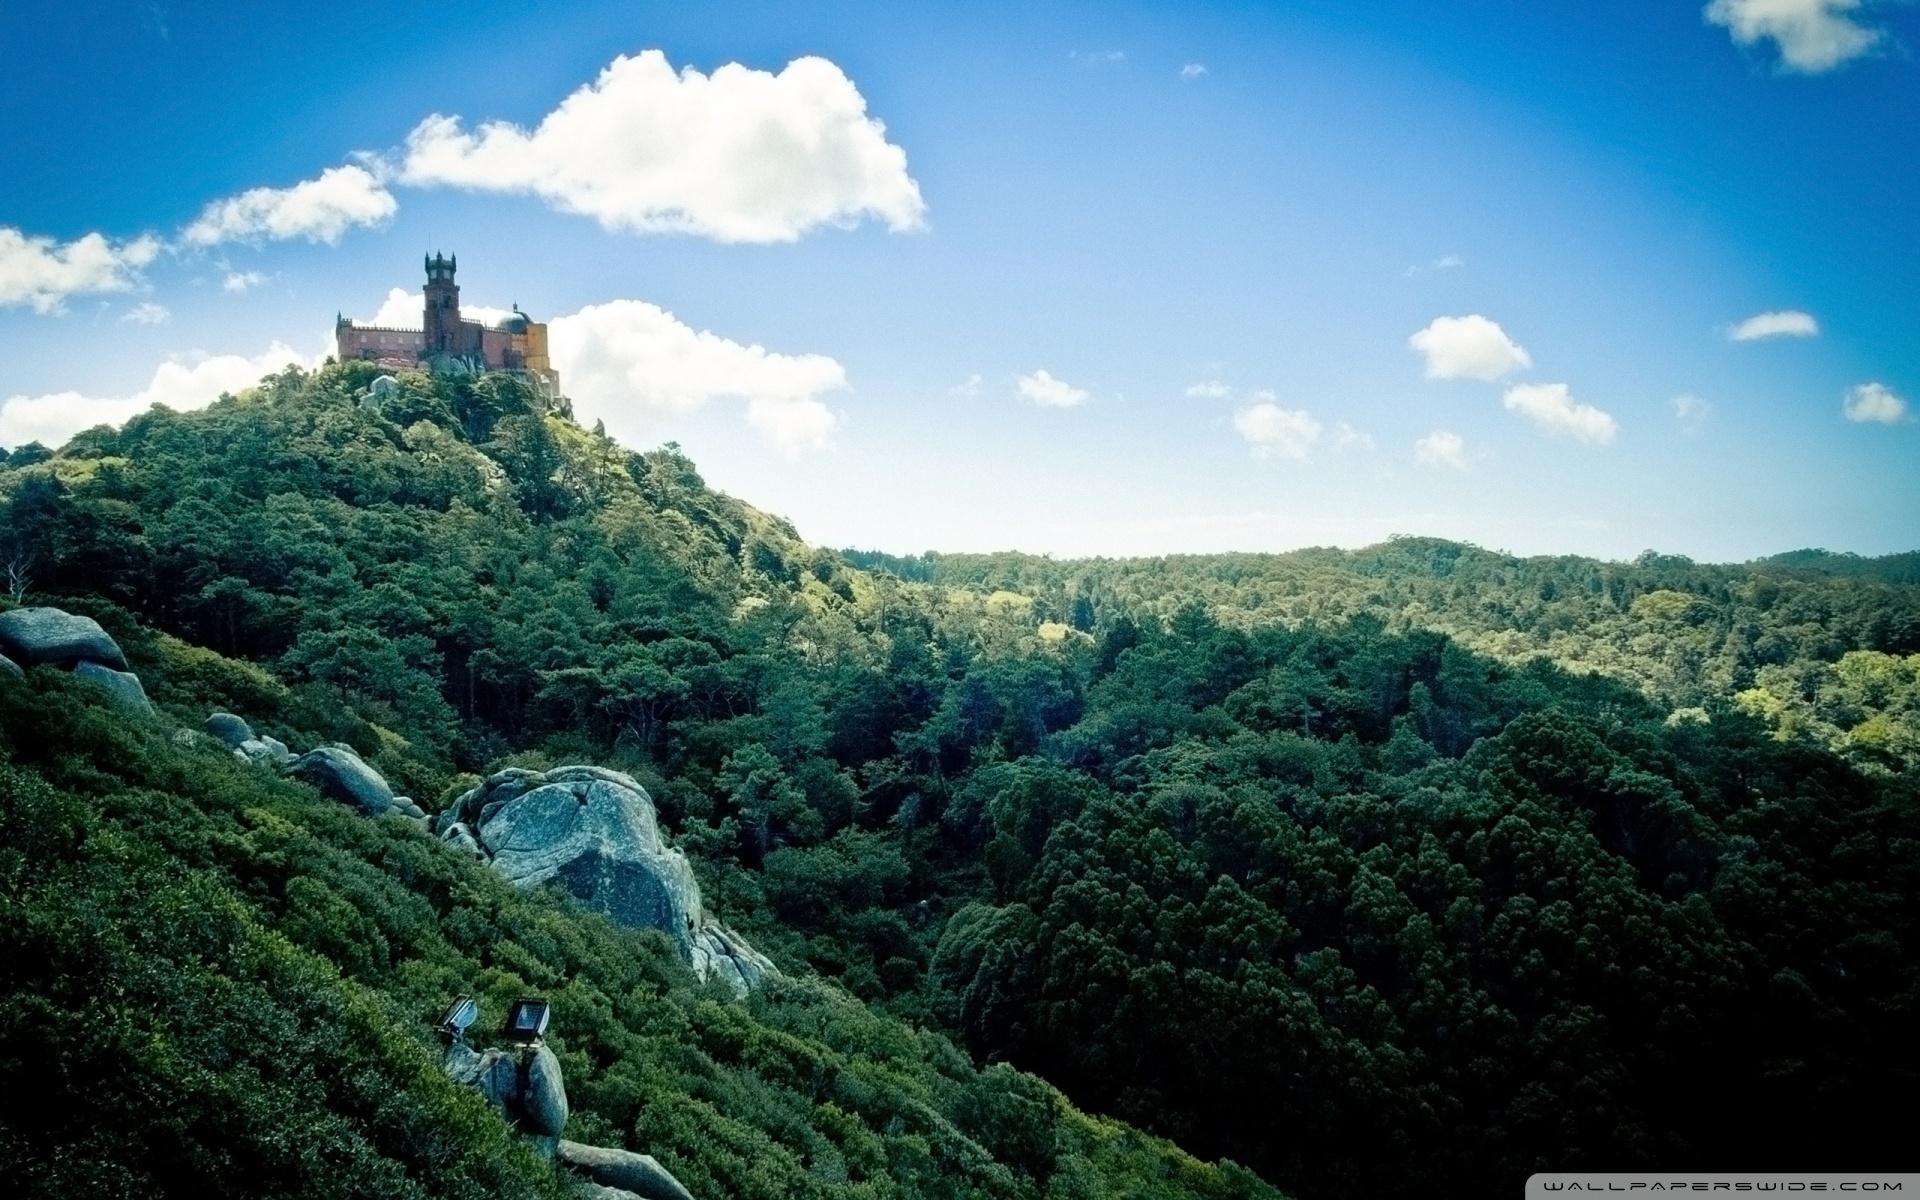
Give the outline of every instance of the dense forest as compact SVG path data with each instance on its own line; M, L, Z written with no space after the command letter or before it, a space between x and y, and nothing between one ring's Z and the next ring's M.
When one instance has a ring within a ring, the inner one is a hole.
M510 378L402 378L391 394L369 397L370 368L290 371L191 415L160 410L0 462L12 599L92 614L121 641L162 711L152 727L105 713L58 677L0 687L0 785L10 835L0 857L10 1012L0 1032L0 1154L49 1195L86 1195L85 1171L109 1161L125 1187L204 1173L238 1196L265 1169L297 1195L418 1195L543 1194L551 1175L428 1068L430 1010L451 991L546 989L585 1127L660 1155L696 1195L1211 1196L1401 1194L1435 1182L1461 1195L1544 1168L1878 1160L1906 1134L1898 1097L1920 1082L1914 906L1920 863L1920 592L1912 555L1874 561L1805 551L1743 566L1514 558L1454 543L1405 538L1366 550L1066 563L1017 555L897 557L811 548L785 523L709 489L675 446L635 454L541 406ZM789 983L737 1003L697 987L660 945L538 894L521 895L412 832L365 823L166 737L221 706L292 742L343 741L432 809L500 765L607 764L643 780L717 911L789 971Z

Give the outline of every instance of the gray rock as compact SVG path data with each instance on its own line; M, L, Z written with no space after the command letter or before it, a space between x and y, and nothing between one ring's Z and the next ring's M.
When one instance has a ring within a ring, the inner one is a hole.
M767 978L780 975L773 963L736 933L708 917L703 920L696 933L691 952L690 964L702 979L717 974L738 995L759 988Z
M48 607L29 607L0 614L0 652L21 665L53 664L69 665L86 659L123 671L129 666L120 648L95 620Z
M247 742L255 740L255 733L243 718L231 713L217 711L209 715L203 724L203 730L231 748L240 749Z
M127 671L116 670L92 661L80 661L72 668L75 675L101 687L109 693L115 705L129 712L152 715L154 710L137 675Z
M699 887L684 856L664 842L651 798L635 780L621 773L591 766L566 766L542 773L518 768L499 772L462 796L438 818L444 840L464 845L464 837L450 832L462 826L470 832L476 851L522 889L552 882L623 925L662 930L702 979L717 973L736 994L742 994L778 970L736 935L709 920L702 909Z
M488 856L478 843L469 827L463 823L457 823L448 827L440 833L440 839L449 846L468 853L475 857L484 861Z
M650 1156L623 1150L598 1147L562 1140L557 1144L556 1159L604 1187L623 1190L647 1200L692 1200L692 1196L675 1177Z
M463 1043L456 1042L448 1047L443 1057L443 1069L455 1083L475 1088L490 1103L503 1112L517 1105L521 1089L520 1070L511 1055L497 1048L478 1053Z
M560 1064L550 1049L545 1044L538 1044L533 1049L525 1065L525 1077L520 1100L520 1115L524 1125L534 1134L558 1138L564 1128L570 1112Z
M686 952L690 949L699 911L699 890L685 858L663 843L652 802L638 782L611 772L588 773L577 770L552 772L535 781L522 774L494 778L455 802L495 867L521 888L554 881L579 898L624 924L663 930Z
M427 817L426 812L414 801L410 797L402 796L395 796L392 801L393 807L405 815L422 820Z
M308 780L330 797L354 805L367 815L376 816L386 812L391 806L393 794L385 779L348 747L332 745L312 750L296 759L287 769L289 774Z
M623 1189L606 1187L587 1179L577 1179L572 1193L581 1200L642 1200L637 1194Z
M292 762L293 756L283 743L269 737L253 737L240 742L233 750L235 756L245 762L284 769Z
M24 671L21 666L5 656L0 654L0 678L24 678Z

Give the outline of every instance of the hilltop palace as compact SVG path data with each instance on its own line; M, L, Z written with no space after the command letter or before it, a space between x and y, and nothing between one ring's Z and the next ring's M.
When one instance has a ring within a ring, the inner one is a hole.
M559 380L548 355L547 324L533 321L516 307L505 317L492 325L462 318L455 275L457 258L436 253L425 259L426 278L422 328L406 328L360 325L341 315L336 319L336 353L339 361L370 361L397 370L425 369L454 373L521 372L536 379L548 394L558 394Z

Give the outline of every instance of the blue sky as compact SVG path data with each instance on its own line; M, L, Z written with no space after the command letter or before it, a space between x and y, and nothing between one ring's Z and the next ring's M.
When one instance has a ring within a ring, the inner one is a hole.
M1380 3L1152 5L467 4L450 30L415 6L17 4L0 34L0 98L9 114L0 174L0 445L158 401L189 407L277 358L319 356L335 311L371 317L394 287L417 291L423 249L459 252L464 300L555 319L578 409L636 447L677 439L714 484L792 519L808 539L831 545L1120 554L1365 544L1395 533L1440 534L1524 553L1665 551L1732 560L1811 544L1877 554L1920 546L1920 137L1920 5L1835 0L1721 0L1715 21L1697 4ZM624 54L631 83L593 95L591 133L489 158L456 139L496 119L529 131ZM255 188L287 189L349 166L367 185L314 195L337 205L216 207ZM434 113L461 120L441 160L409 159L408 138ZM767 123L825 134L821 149L759 153ZM640 77L642 51L699 78ZM1765 313L1783 333L1734 340L1741 323ZM648 179L612 172L610 157L654 163Z

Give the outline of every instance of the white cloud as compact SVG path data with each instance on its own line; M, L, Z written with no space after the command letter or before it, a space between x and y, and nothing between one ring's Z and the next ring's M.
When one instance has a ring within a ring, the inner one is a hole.
M887 141L884 124L867 115L865 98L836 64L819 57L798 58L777 74L728 63L707 76L691 68L676 73L662 53L652 49L634 57L619 56L591 83L569 95L531 131L508 122L486 122L469 132L457 117L434 114L409 133L399 174L403 183L535 195L561 211L592 217L610 231L693 233L724 242L788 242L821 225L852 226L865 217L881 219L895 232L922 228L926 208L901 148Z
M1849 421L1861 423L1897 424L1909 420L1907 401L1882 384L1871 381L1851 389L1844 401L1844 414Z
M1818 334L1819 328L1816 319L1806 312L1794 310L1761 312L1730 328L1727 335L1731 341L1742 342L1779 337L1810 337Z
M1861 0L1712 0L1702 12L1706 22L1726 28L1737 45L1750 46L1766 38L1776 43L1784 70L1813 74L1830 71L1870 51L1884 36L1882 31L1861 25L1850 15L1861 6Z
M358 323L397 329L422 329L424 322L424 293L411 293L400 287L393 287L371 318L354 318ZM511 310L470 303L463 299L459 309L463 319L478 321L484 324L495 324L510 315Z
M357 323L396 329L422 329L424 325L424 293L408 293L405 288L393 287L389 291L385 299L371 317L363 319L356 318Z
M1202 77L1208 74L1208 67L1203 63L1191 62L1182 66L1179 73L1181 78L1190 80Z
M1676 419L1688 432L1697 432L1704 424L1711 412L1712 407L1709 401L1699 396L1691 394L1681 394L1673 397L1670 402Z
M1439 317L1409 338L1409 347L1425 356L1427 378L1496 380L1518 369L1532 366L1532 361L1526 350L1513 341L1497 323L1483 316Z
M1375 441L1371 434L1356 428L1345 422L1337 422L1328 438L1332 448L1337 451L1352 450L1370 452L1375 449Z
M244 292L265 282L267 277L262 273L255 271L233 271L226 275L222 284L223 290L234 293Z
M397 201L373 173L358 164L325 169L318 177L283 188L258 187L209 204L181 236L192 246L208 247L234 241L285 240L300 238L317 243L336 244L350 227L382 225L397 211Z
M1082 405L1089 399L1089 393L1051 375L1048 371L1041 369L1031 374L1020 376L1017 381L1017 391L1021 397L1041 407L1066 408Z
M147 386L127 396L91 396L75 391L30 396L13 395L0 404L0 445L13 446L36 440L51 446L61 445L75 433L102 423L118 425L156 405L186 412L208 406L223 393L237 392L256 383L265 375L291 365L311 368L317 361L276 342L265 353L255 356L198 354L161 363Z
M820 451L833 449L832 434L844 418L817 399L777 399L754 397L748 401L747 420L768 442L790 458L794 458L804 451Z
M1221 399L1232 395L1232 387L1220 381L1206 381L1193 384L1185 389L1185 394L1188 398L1201 399Z
M1069 52L1069 58L1079 61L1095 63L1118 63L1126 60L1127 56L1125 50L1115 49L1094 51L1073 50Z
M1507 389L1502 402L1507 409L1527 417L1544 431L1553 435L1564 434L1582 442L1604 444L1611 442L1618 431L1618 424L1611 415L1596 407L1575 401L1565 383L1515 385Z
M982 375L976 372L971 374L962 383L955 385L948 389L948 394L954 397L970 399L978 397L981 391L984 380Z
M1415 444L1415 458L1420 463L1433 466L1442 466L1463 471L1468 469L1464 441L1460 435L1449 431L1435 430L1418 439Z
M603 420L610 433L631 443L646 443L661 415L698 409L715 400L745 400L749 424L778 449L792 456L804 450L828 448L841 419L820 397L847 388L846 370L833 358L816 354L786 355L693 329L659 307L638 300L617 300L550 321L551 355L582 423Z
M161 248L160 240L147 235L116 243L96 232L63 244L51 238L28 235L14 227L0 226L0 306L25 305L46 316L64 311L64 301L72 295L128 292L142 285L142 270L153 262Z
M144 302L127 311L121 318L122 321L146 325L155 325L167 323L170 319L172 313L165 306L151 302Z
M1410 278L1427 271L1441 271L1457 269L1465 265L1465 259L1457 254L1446 254L1426 264L1414 264L1406 268L1404 275Z
M1268 399L1240 408L1234 415L1233 428L1249 446L1256 460L1280 457L1303 461L1321 436L1322 425L1307 411L1284 408Z

